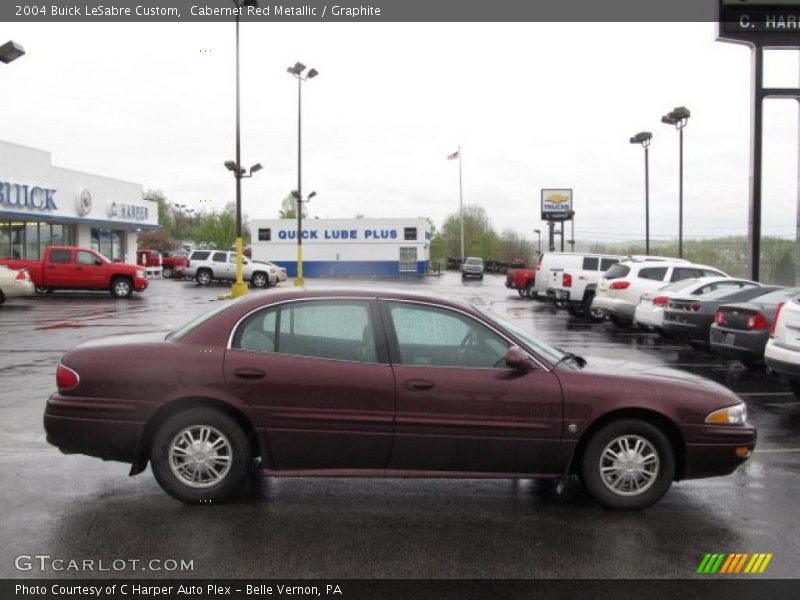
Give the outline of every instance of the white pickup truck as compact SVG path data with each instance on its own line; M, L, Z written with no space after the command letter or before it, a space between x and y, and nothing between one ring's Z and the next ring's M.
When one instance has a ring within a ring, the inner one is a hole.
M572 316L590 316L590 308L597 284L601 276L614 264L623 259L619 256L605 255L583 256L581 268L554 268L550 270L547 293L553 296L556 305L566 307Z

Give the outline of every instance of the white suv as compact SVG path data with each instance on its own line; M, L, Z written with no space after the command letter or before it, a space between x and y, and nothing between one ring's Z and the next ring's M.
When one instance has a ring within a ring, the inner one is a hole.
M777 312L773 320L770 338L765 348L765 361L767 366L771 371L787 377L795 397L800 398L800 310L799 297L795 298L779 305Z
M712 267L693 264L681 259L670 260L671 261L625 260L613 265L600 279L591 306L592 313L609 319L616 324L628 325L633 323L635 311L642 294L659 288L668 283L691 278L714 277L728 277L728 275Z
M184 273L186 278L194 279L201 285L209 285L213 280L226 281L236 281L236 252L205 250L194 250L189 257ZM243 256L243 279L250 282L253 287L260 288L268 287L277 283L277 272L275 267L262 263L251 261Z

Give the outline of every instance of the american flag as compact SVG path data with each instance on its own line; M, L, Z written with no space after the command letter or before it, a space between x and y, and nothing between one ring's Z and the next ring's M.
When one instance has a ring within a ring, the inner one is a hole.
M448 161L449 160L453 160L458 158L459 156L459 151L457 151L447 156Z

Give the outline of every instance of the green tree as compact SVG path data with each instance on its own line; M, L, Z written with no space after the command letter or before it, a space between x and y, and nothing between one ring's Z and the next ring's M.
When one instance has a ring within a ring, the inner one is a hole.
M235 215L228 212L224 212L218 213L214 211L206 215L205 214L197 229L198 241L203 242L215 248L227 250L234 245L236 237L236 228Z
M175 225L172 208L165 194L160 190L155 190L149 189L143 193L143 199L156 202L158 207L158 223L172 236L174 236L174 227Z
M279 212L279 218L284 219L297 219L297 199L290 193L281 201L281 208ZM304 219L308 217L308 211L305 205L303 203L303 210L302 215Z

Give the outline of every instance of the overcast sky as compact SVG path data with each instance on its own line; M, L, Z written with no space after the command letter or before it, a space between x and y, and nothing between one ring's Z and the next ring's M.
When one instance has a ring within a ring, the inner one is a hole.
M243 208L252 217L276 218L281 200L296 185L297 83L285 70L298 59L321 73L303 86L304 192L317 191L309 212L318 217L431 217L438 226L458 205L458 164L445 158L462 145L464 203L485 206L497 230L511 228L531 239L539 221L540 187L574 188L577 239L615 240L644 237L644 165L642 149L627 142L631 134L651 130L651 232L661 240L677 235L678 132L660 122L661 115L682 104L693 112L685 134L685 231L690 236L746 233L747 220L750 59L747 47L716 42L714 24L490 24L242 23L242 164L262 163L265 169L244 182ZM234 157L234 23L82 24L3 24L0 40L12 39L24 45L27 56L0 68L0 139L51 151L56 165L138 182L188 206L223 205L234 198L234 181L221 163ZM764 234L794 236L797 187L798 106L793 100L768 101L765 119ZM797 87L800 68L795 52L768 52L766 84Z

